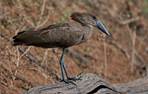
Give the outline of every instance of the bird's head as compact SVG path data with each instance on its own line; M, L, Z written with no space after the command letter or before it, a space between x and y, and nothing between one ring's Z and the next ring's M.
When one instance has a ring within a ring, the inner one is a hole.
M111 34L107 29L103 23L94 16L88 13L81 13L75 12L74 14L73 12L71 16L72 20L73 20L78 22L82 24L83 25L91 25L98 28L100 30L104 33L109 36L111 36Z

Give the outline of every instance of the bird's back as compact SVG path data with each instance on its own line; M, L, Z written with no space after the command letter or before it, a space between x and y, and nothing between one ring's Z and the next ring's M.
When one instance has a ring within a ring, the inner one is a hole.
M47 48L60 47L67 47L78 44L82 42L87 40L86 35L86 30L88 31L90 31L86 29L90 29L85 27L84 27L79 24L67 23L63 23L65 24L59 24L49 25L48 27L36 30L32 30L31 32L31 30L19 32L16 36L13 37L13 44L16 45L23 45L21 44L27 45L31 45L41 47Z

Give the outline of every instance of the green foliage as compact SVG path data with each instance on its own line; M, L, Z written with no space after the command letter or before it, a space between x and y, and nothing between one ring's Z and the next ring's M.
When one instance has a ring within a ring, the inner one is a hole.
M142 12L147 15L148 15L148 0L144 0L144 6Z
M62 23L66 22L71 14L71 12L67 10L68 11L66 11L62 14L65 14L60 18L58 23Z

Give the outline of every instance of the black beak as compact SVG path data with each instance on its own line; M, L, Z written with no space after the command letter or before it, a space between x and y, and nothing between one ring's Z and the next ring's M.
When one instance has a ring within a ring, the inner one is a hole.
M111 33L110 33L102 22L97 20L96 23L96 27L102 31L104 33L109 36L111 36Z

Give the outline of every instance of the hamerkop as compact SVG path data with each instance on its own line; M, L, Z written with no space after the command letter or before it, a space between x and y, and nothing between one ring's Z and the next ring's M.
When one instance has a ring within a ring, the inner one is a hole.
M56 48L61 48L63 49L61 57L59 63L60 63L61 73L61 80L65 82L72 80L72 78L68 77L67 74L64 63L64 57L65 49L71 46L77 45L87 41L91 36L92 34L93 27L95 27L97 28L104 33L109 36L112 36L106 28L104 24L94 16L88 13L81 13L75 12L73 13L72 13L70 17L71 17L72 21L66 23L56 24L50 25L45 28L40 29L36 30L29 31L24 31L20 32L15 36L13 38L12 44L15 45L21 45L34 46L46 48L53 48L58 47Z

